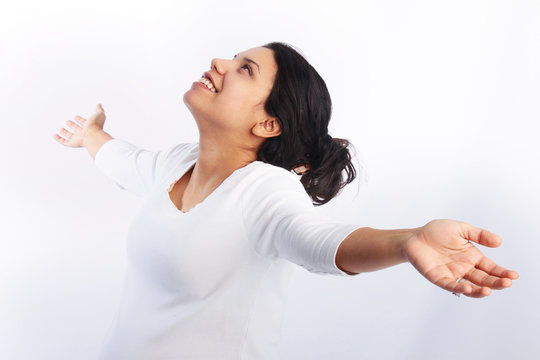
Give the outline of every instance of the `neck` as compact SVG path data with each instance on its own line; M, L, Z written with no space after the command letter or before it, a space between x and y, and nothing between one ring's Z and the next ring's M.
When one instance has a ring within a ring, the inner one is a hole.
M236 170L249 164L257 159L257 155L255 149L245 148L226 140L219 141L214 138L210 139L199 137L199 143L198 156L190 178L190 187L194 189L212 189L218 186L225 179Z

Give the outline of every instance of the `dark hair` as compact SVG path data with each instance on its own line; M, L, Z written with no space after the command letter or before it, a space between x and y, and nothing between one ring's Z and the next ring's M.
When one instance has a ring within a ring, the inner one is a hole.
M280 135L266 139L258 151L258 160L291 170L298 164L309 164L309 171L302 175L300 180L315 206L323 205L337 195L344 186L352 182L357 175L351 160L351 156L348 147L352 145L347 139L332 138L328 133L328 125L331 115L332 104L328 90L324 81L314 68L309 64L305 58L290 45L280 42L271 42L262 46L273 51L277 69L273 87L265 104L265 109L269 115L277 118L282 131ZM347 177L341 176L344 169Z

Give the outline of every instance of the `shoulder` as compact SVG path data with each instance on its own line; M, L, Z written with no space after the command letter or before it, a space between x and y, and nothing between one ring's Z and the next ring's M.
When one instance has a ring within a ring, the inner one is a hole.
M281 167L260 161L255 161L253 164L252 170L247 176L249 181L252 186L265 186L270 184L274 184L274 187L281 186L304 189L300 181L300 177L296 174Z
M158 157L156 167L156 180L160 187L169 182L171 179L176 177L189 164L195 161L197 158L199 143L181 143L179 144L174 144L159 151L160 155Z
M301 182L298 175L281 167L260 161L256 161L253 165L251 170L246 175L243 180L243 198L247 206L255 206L265 204L288 203L292 201L301 203L313 206L310 198Z
M293 172L272 164L257 160L253 162L254 168L253 172L260 174L264 173L265 174L289 179L290 180L299 181L299 177Z
M163 150L164 154L164 158L168 159L181 160L185 157L189 157L191 154L196 156L198 151L199 143L179 143L181 144L176 144L168 147Z
M160 151L159 161L160 161L159 166L164 169L172 167L176 167L189 162L197 158L198 148L199 143L180 143L165 148Z

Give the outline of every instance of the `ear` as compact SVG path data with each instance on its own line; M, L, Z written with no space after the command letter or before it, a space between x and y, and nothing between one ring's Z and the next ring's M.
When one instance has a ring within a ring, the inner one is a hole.
M263 121L258 122L252 129L252 133L257 136L266 138L273 137L277 136L281 134L281 129L279 123L275 117L269 117Z

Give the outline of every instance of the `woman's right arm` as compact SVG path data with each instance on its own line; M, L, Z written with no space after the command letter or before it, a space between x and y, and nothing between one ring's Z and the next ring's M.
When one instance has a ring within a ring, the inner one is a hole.
M162 181L168 181L171 176L175 176L181 168L183 159L192 155L193 146L186 146L189 144L176 144L159 151L152 151L140 148L122 139L114 138L103 130L105 116L103 108L98 103L95 113L87 119L78 116L74 116L74 121L69 120L66 123L70 130L63 128L58 132L64 137L54 134L55 140L67 147L85 147L93 159L96 166L102 173L112 180L122 189L139 196L143 196L149 193L157 185L162 185Z
M98 128L93 129L88 129L84 135L83 140L83 145L87 150L92 158L95 160L96 155L101 146L113 138L113 137L103 130Z
M64 128L60 129L59 133L65 137L62 137L55 133L53 137L56 141L65 146L72 147L85 147L93 159L95 159L96 154L103 144L114 138L107 133L103 129L106 117L102 106L99 103L96 107L96 111L92 116L87 119L77 116L73 117L75 121L68 120L66 123L70 131Z

